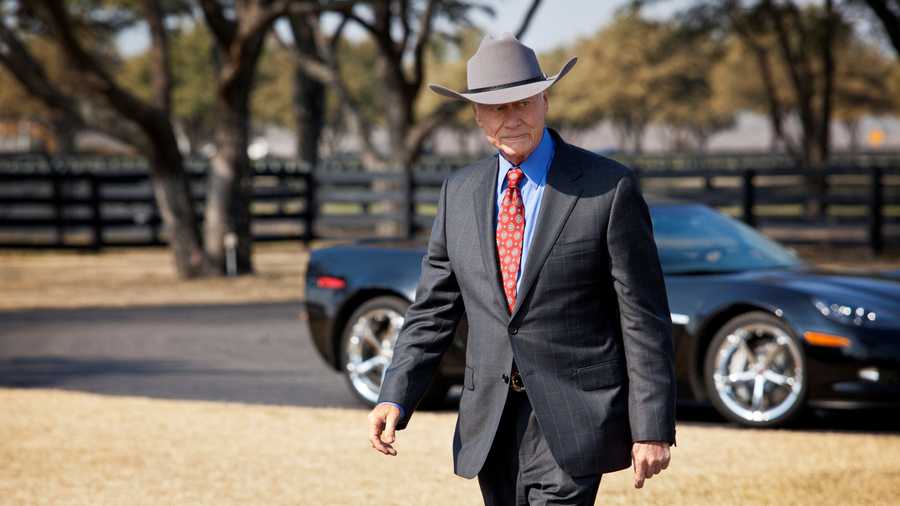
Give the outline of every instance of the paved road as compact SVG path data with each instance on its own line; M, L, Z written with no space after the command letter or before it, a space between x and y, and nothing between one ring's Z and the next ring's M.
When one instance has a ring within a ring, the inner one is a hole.
M0 312L0 387L48 387L105 394L305 406L333 406L363 408L350 393L341 375L325 366L313 348L305 327L296 317L301 306L295 303L179 306L112 309L45 310ZM884 412L816 412L799 423L801 429L900 433L900 411ZM679 423L722 425L722 419L710 408L679 406ZM454 400L451 395L444 409L454 410Z
M293 303L185 306L0 312L0 386L59 388L107 394L135 395L162 398L197 399L292 405L359 407L339 375L326 367L313 349L305 327L297 318L299 304Z

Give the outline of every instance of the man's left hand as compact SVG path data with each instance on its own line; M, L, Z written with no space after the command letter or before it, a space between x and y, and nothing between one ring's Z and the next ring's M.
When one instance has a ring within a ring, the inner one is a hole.
M668 467L670 459L670 451L669 444L665 442L646 441L648 442L637 442L633 443L632 454L634 470L634 484L635 488L642 488L645 479L649 479Z

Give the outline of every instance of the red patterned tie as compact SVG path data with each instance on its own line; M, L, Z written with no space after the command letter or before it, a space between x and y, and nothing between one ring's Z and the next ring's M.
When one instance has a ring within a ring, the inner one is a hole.
M506 177L508 186L501 201L500 212L496 234L496 241L504 290L508 303L509 311L512 312L516 302L516 291L517 275L520 265L525 224L525 211L518 185L522 181L523 171L517 167L513 167L507 173Z

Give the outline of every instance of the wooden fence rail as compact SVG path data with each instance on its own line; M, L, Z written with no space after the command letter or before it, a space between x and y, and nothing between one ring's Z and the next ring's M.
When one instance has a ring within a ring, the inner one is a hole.
M825 214L807 219L803 205L807 198L805 179L811 172L792 168L654 169L635 167L648 200L661 196L711 205L784 242L867 245L875 252L900 243L900 166L833 166L823 172L827 183ZM79 248L98 250L105 247L165 244L167 236L157 211L147 170L142 161L122 159L53 159L43 158L0 160L0 247ZM357 168L321 167L313 173L294 162L274 160L254 165L253 232L256 241L371 237L379 224L394 223L401 236L425 236L430 231L441 183L453 168L432 165L409 176L398 172L366 172ZM198 218L202 215L205 199L205 162L195 160L188 164L189 179Z

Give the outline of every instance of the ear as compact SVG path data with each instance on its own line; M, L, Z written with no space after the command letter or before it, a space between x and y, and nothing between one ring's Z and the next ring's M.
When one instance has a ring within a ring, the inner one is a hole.
M548 93L546 91L542 92L544 112L545 116L548 111L549 107L549 97Z
M481 123L479 115L479 111L478 104L473 102L471 105L476 123L479 127L481 127Z

